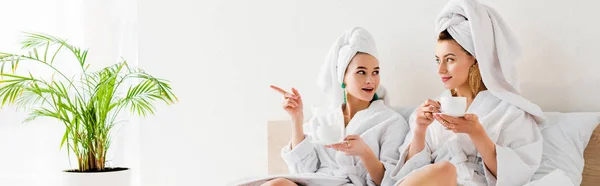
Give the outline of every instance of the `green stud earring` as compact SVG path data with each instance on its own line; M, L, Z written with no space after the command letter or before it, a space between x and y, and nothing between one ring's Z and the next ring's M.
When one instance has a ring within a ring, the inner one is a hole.
M346 84L344 83L343 82L341 86L344 90L343 96L344 102L345 105L347 103L346 92L345 87L346 89Z

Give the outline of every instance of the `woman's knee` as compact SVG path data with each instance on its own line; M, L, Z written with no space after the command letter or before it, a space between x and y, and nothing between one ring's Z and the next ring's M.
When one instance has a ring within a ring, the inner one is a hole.
M456 175L456 167L451 163L447 161L442 162L436 163L439 166L437 167L438 171L448 173L453 173L451 174Z
M436 175L439 175L442 180L449 181L445 183L455 183L455 182L457 178L457 173L456 168L452 163L445 161L447 162L440 162L435 164L437 164L436 171L437 172ZM451 184L449 185L453 185L455 184Z
M440 162L433 164L429 165L420 170L414 172L404 179L398 186L403 186L424 185L447 185L452 186L456 185L456 168L452 163L448 162ZM434 177L436 179L430 179Z
M293 182L287 179L283 178L277 178L272 180L271 180L261 185L262 186L295 186L297 185Z

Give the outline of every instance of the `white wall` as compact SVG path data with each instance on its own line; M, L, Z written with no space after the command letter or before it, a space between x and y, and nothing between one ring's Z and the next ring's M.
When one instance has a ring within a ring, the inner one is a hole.
M266 0L254 1L232 0L194 1L182 0L160 1L138 1L139 35L139 64L149 72L170 80L181 102L171 107L159 106L158 115L141 120L142 186L191 185L223 185L239 178L266 175L266 121L289 119L280 107L281 97L267 86L273 84L288 88L295 86L304 97L307 115L310 115L310 106L323 101L315 85L317 73L327 51L339 34L353 26L363 26L375 35L381 56L382 82L388 88L394 106L417 105L425 99L438 95L443 88L436 74L433 53L435 40L434 19L446 0L416 1L399 1L389 0L373 1L343 0L319 1L288 1ZM545 111L600 111L600 74L596 51L600 50L597 20L600 12L594 10L600 3L593 1L532 0L528 1L506 0L494 2L501 13L517 34L524 48L524 54L518 64L523 95L542 106Z
M27 112L6 106L0 109L0 185L17 185L21 186L40 185L48 185L48 183L56 183L58 173L62 170L69 168L66 151L58 148L63 134L64 126L55 120L43 118L26 124L20 124L27 117ZM74 6L80 5L78 1L60 0L23 0L4 3L5 10L0 11L0 17L5 18L3 24L12 26L4 26L0 31L0 52L19 52L18 41L22 40L22 31L42 32L62 37L69 35L74 43L82 43L83 39L76 34L82 22L72 15L82 14ZM37 65L29 65L25 62L21 62L19 68L24 70L28 67L38 67L35 74L48 74L52 71ZM24 13L25 9L29 13Z

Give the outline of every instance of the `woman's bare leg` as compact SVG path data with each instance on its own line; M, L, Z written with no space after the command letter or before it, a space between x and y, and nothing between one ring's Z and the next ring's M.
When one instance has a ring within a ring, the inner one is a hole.
M420 170L414 172L404 179L398 186L456 186L457 182L457 176L456 169L452 163L446 162L441 162L429 165Z
M298 185L291 181L287 179L283 178L277 178L272 180L271 180L261 185L262 186L298 186Z

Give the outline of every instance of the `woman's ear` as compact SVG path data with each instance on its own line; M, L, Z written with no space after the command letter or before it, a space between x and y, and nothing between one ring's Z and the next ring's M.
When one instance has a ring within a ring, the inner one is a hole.
M474 63L473 65L477 65L478 63L477 59L473 56L469 56L473 59Z

